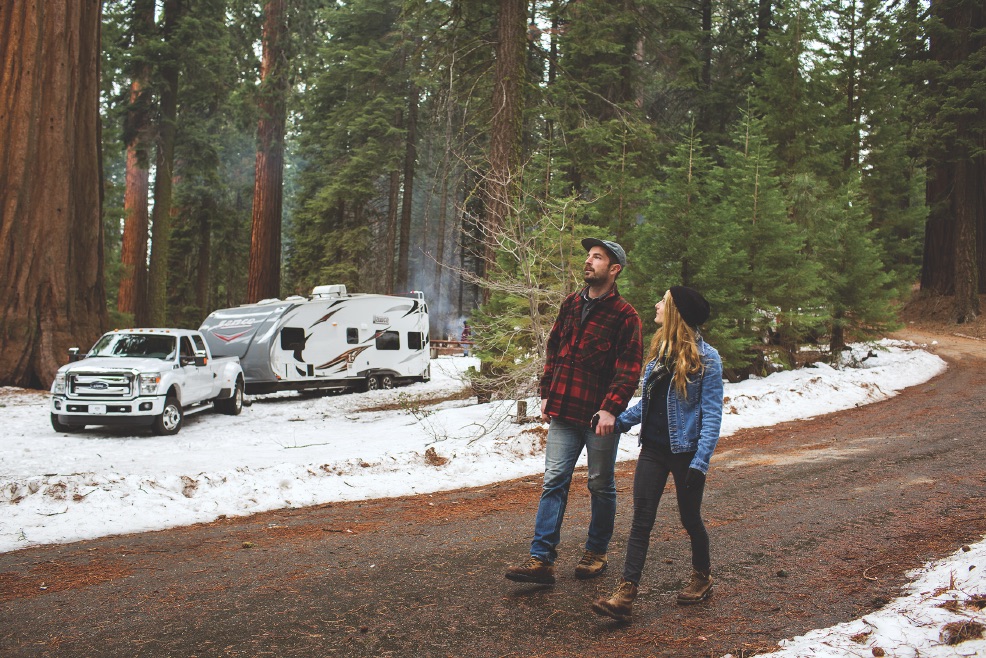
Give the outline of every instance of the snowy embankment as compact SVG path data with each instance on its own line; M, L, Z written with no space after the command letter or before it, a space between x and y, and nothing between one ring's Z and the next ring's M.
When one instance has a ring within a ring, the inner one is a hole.
M206 412L188 417L179 435L159 438L144 430L92 427L78 434L55 433L50 426L45 393L15 389L0 389L0 507L0 552L38 544L59 543L114 534L152 530L287 507L423 493L480 485L543 472L542 425L513 423L514 402L475 403L475 397L427 405L427 400L462 397L464 371L478 362L471 357L445 357L432 361L433 381L392 390L321 397L282 394L257 401L235 418ZM723 438L740 429L805 418L876 401L931 378L946 366L938 357L898 342L887 341L858 368L835 369L824 365L726 385ZM623 438L619 459L635 459L637 449L635 437Z
M480 405L464 397L463 371L477 363L472 357L445 357L432 361L433 381L395 390L323 397L282 394L257 401L236 418L206 413L190 416L179 435L167 438L123 429L91 428L76 434L54 433L49 424L46 393L0 387L0 552L36 545L159 529L280 508L431 492L484 484L543 472L542 425L513 423L514 403L500 402ZM783 642L786 648L772 656L986 656L986 639L948 645L949 636L986 622L981 606L986 578L986 541L917 572L907 594L884 609L856 621ZM727 385L721 448L728 448L728 436L740 429L806 418L882 400L905 388L922 383L946 369L942 360L909 344L885 340L858 368L834 369L825 365ZM619 459L634 459L637 451L635 436L623 439Z

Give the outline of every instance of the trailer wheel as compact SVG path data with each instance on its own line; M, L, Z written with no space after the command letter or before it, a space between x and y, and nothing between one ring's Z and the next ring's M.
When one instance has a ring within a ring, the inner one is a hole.
M57 414L51 413L51 425L56 432L61 432L68 433L77 432L85 429L85 425L71 425L60 422Z
M385 374L379 377L379 388L384 389L390 389L394 388L395 383L392 375Z
M166 400L162 414L156 417L154 421L153 426L155 433L159 435L176 435L181 428L183 420L183 412L181 404L176 397L169 395Z
M214 404L216 409L221 413L228 415L239 415L242 411L244 396L243 392L244 388L243 382L238 377L232 395L226 399L216 400Z
M380 389L380 382L378 378L374 376L367 376L364 386L366 391L372 391Z

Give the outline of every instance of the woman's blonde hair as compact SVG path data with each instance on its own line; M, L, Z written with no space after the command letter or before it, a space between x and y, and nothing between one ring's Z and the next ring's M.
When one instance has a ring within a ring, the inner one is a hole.
M686 386L692 376L701 374L704 369L699 352L695 330L684 321L675 305L669 290L664 297L664 313L663 324L659 326L649 346L648 361L658 359L674 370L673 385L681 397L687 398Z

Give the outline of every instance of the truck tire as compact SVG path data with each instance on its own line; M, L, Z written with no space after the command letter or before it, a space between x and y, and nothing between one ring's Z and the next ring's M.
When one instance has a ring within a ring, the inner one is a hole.
M178 433L181 428L183 421L183 412L181 404L176 397L169 395L166 399L165 405L162 414L156 417L153 424L154 432L159 435L173 435Z
M51 424L54 430L57 432L71 433L80 431L85 429L85 425L70 425L61 423L57 414L51 413Z
M244 385L241 379L237 379L232 395L228 398L215 400L215 409L221 413L228 415L239 415L242 411L244 395Z

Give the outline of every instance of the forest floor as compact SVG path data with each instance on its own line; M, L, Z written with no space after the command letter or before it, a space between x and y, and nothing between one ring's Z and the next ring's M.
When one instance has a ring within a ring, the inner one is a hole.
M986 444L981 437L986 418L986 323L943 324L932 302L904 309L904 328L894 335L923 343L950 363L944 374L882 402L812 419L738 432L720 443L709 479L704 512L713 544L715 596L702 606L678 607L673 598L688 576L688 549L671 495L662 504L632 623L622 624L595 617L588 603L611 590L620 571L630 519L633 463L618 465L619 510L609 573L596 580L577 581L571 573L581 552L589 511L584 468L573 482L554 587L526 586L503 579L504 568L526 557L541 478L523 478L488 486L427 495L284 510L163 531L32 548L0 554L0 654L7 656L412 656L746 656L775 647L778 640L866 615L897 597L909 571L986 535Z

